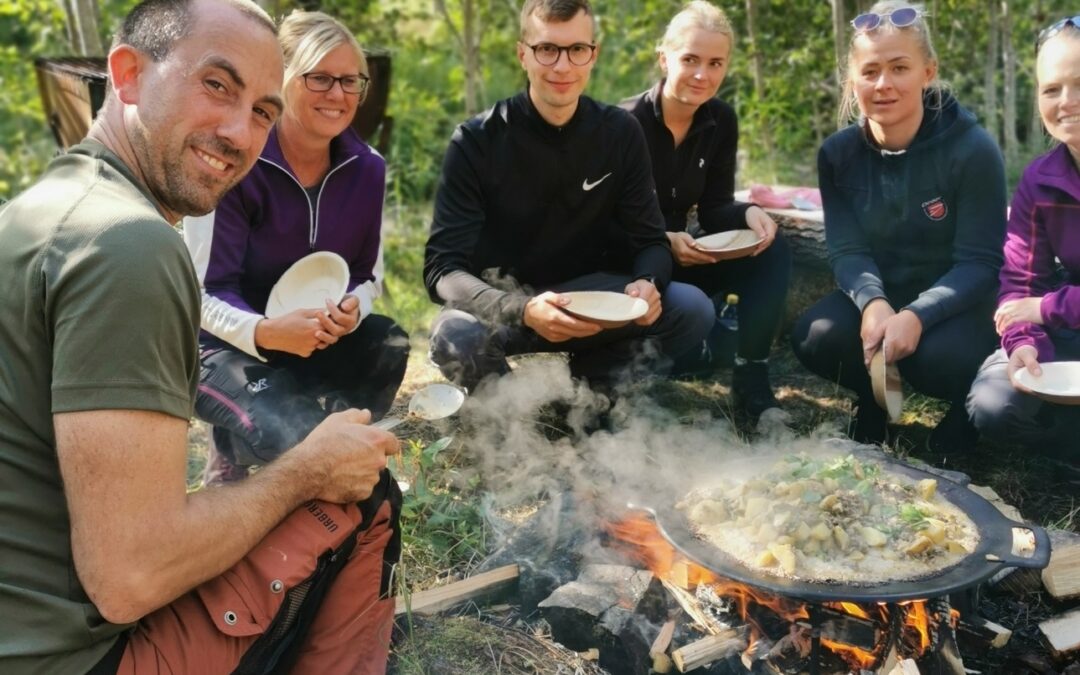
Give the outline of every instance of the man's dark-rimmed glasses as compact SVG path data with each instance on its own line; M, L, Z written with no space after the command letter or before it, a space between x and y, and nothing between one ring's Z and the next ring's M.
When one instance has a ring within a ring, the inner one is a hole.
M526 44L532 51L536 60L540 65L549 66L555 65L558 61L562 52L566 51L569 62L573 65L580 66L586 65L592 61L596 48L596 44L577 43L567 46L561 46L545 42L534 44Z
M367 76L361 74L336 77L322 73L305 73L301 75L308 90L317 93L322 93L330 91L335 83L339 83L343 92L347 94L358 95L364 95L371 79Z

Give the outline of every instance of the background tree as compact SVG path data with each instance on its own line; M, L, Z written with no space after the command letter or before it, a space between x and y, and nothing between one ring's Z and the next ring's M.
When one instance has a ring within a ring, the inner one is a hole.
M364 47L389 50L394 62L389 112L396 119L388 156L391 205L425 203L432 199L446 143L458 122L524 87L524 76L514 56L520 0L258 0L277 18L298 7L323 9L353 28ZM719 95L734 106L740 117L740 184L761 180L814 185L816 147L835 129L840 80L837 55L846 53L851 36L850 18L869 7L873 0L727 0L720 2L737 30L730 71ZM1032 155L1048 147L1035 113L1033 45L1037 32L1052 20L1075 13L1075 6L1062 0L927 0L944 77L959 100L976 113L1008 154L1011 183ZM85 17L101 17L96 32L102 45L135 0L0 0L0 199L14 194L36 175L56 149L43 116L32 65L35 56L93 52L93 40L72 36L95 32ZM666 23L684 0L594 0L603 46L587 93L600 101L615 102L644 90L659 76L654 49Z

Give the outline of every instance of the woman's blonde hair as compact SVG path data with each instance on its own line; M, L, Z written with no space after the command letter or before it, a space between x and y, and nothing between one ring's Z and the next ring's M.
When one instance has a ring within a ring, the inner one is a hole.
M723 10L704 0L692 0L681 9L669 22L661 39L656 48L657 53L668 50L677 49L685 44L689 31L695 29L726 35L733 45L734 41L734 33L731 23Z
M283 51L285 63L284 81L286 85L294 78L310 71L316 67L328 53L343 44L348 45L353 49L358 59L361 74L367 75L368 71L366 59L359 43L354 36L341 22L322 12L313 11L293 10L282 22L278 30L279 42ZM287 104L289 87L285 86L283 90L283 97Z
M892 32L901 32L913 36L926 62L937 64L938 59L926 20L927 14L924 5L903 0L880 0L869 9L868 13L887 15L898 9L911 8L916 10L917 14L913 24L898 28L885 17L873 31ZM838 120L841 125L858 118L860 113L854 86L854 76L852 72L854 65L855 40L864 32L857 31L852 35L843 69L844 78ZM934 103L931 107L940 108L942 96L947 86L937 77L927 86L934 96Z

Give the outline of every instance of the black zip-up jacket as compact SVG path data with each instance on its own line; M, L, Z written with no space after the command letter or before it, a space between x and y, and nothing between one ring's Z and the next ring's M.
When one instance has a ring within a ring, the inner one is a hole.
M738 123L736 113L730 105L714 97L697 108L684 141L676 149L673 136L664 123L661 104L662 81L649 90L621 102L620 106L635 116L644 131L650 155L659 203L669 232L685 231L687 226L687 213L695 204L698 209L698 223L706 232L711 233L746 227L746 210L753 204L734 201L734 193L738 139Z
M995 296L1003 257L1003 243L1006 220L1006 191L1003 160L995 142L952 97L944 93L939 107L930 103L935 94L926 94L923 122L907 150L897 153L882 150L869 140L862 120L828 137L819 152L818 165L830 261L839 287L850 296L861 312L873 298L887 298L899 312L901 302L919 317L924 329Z
M639 125L624 111L581 96L574 117L563 127L550 126L535 109L526 92L500 102L491 109L457 127L446 153L436 198L431 232L425 251L424 280L432 300L460 309L491 323L521 325L526 302L537 290L593 272L610 271L650 280L663 291L671 277L672 259L654 189L646 147ZM631 261L625 261L619 253L632 250Z

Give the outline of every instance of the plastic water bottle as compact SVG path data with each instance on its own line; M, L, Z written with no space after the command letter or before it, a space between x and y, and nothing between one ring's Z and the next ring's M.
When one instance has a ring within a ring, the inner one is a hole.
M738 323L737 308L739 301L739 295L730 292L726 297L724 304L718 308L714 325L709 335L709 349L711 353L713 367L730 368L734 365L738 342Z

